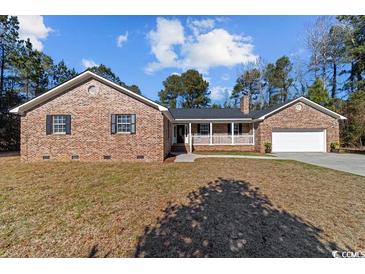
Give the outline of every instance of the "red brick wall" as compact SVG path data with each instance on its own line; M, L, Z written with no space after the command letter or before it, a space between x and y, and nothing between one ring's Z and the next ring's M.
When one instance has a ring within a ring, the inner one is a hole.
M246 114L250 112L250 97L246 95L245 95L240 98L240 108L241 112L242 112Z
M291 105L269 117L259 124L259 128L256 132L256 150L263 152L265 149L264 144L267 142L272 142L272 128L279 128L317 128L326 129L327 141L327 151L330 151L330 146L331 142L339 141L339 125L338 120L319 111L304 103L300 103L302 106L302 110L298 112L295 108L296 104Z
M164 140L164 157L165 157L170 153L171 149L172 140L173 136L172 128L172 124L165 116L163 120Z
M164 140L165 123L163 114L158 110L91 78L88 82L82 84L26 113L21 119L21 160L32 161L42 160L42 155L49 155L52 160L70 160L72 155L79 155L81 161L88 161L103 160L103 155L111 155L112 160L129 161L137 161L137 155L144 155L144 161L162 161L169 147ZM71 114L71 135L46 135L46 114ZM111 134L111 114L136 114L136 134ZM88 88L91 84L96 86L99 90L96 96L89 94Z

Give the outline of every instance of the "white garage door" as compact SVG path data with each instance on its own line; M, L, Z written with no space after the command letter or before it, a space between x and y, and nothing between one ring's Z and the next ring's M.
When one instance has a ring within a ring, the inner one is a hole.
M326 152L326 142L325 131L322 129L278 129L272 131L272 151L275 152Z

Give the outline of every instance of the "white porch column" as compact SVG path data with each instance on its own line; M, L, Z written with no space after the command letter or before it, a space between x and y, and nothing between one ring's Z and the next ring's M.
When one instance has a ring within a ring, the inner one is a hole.
M192 132L191 123L189 123L189 150L191 154L192 152Z
M252 123L253 135L253 145L255 145L255 128L254 123Z
M234 143L234 122L232 122L231 125L231 142L233 146Z
M211 121L210 126L210 145L212 145L212 136L213 132L212 127L213 123Z

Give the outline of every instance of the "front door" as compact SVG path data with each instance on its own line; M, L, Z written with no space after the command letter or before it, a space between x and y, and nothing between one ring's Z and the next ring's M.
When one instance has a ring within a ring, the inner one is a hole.
M178 125L176 126L177 128L177 143L185 143L185 125Z

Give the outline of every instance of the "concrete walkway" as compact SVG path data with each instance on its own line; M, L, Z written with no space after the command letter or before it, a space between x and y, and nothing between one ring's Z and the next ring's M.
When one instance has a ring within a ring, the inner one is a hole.
M184 153L185 154L178 154L176 157L175 162L193 162L197 159L202 158L233 158L254 159L277 160L294 160L323 167L329 168L341 171L347 172L358 175L365 176L365 155L349 154L323 153L275 153L275 157L260 156L230 155L208 155L189 153L188 154Z
M260 156L238 155L205 155L201 154L187 153L189 154L183 153L185 154L178 154L176 157L175 162L193 162L196 160L194 159L203 158L234 158L253 159L258 159L277 160L282 160L281 158L275 157Z
M352 154L322 153L275 153L280 158L287 159L299 161L323 167L325 167L341 171L347 172L358 175L365 176L365 155L356 154Z

